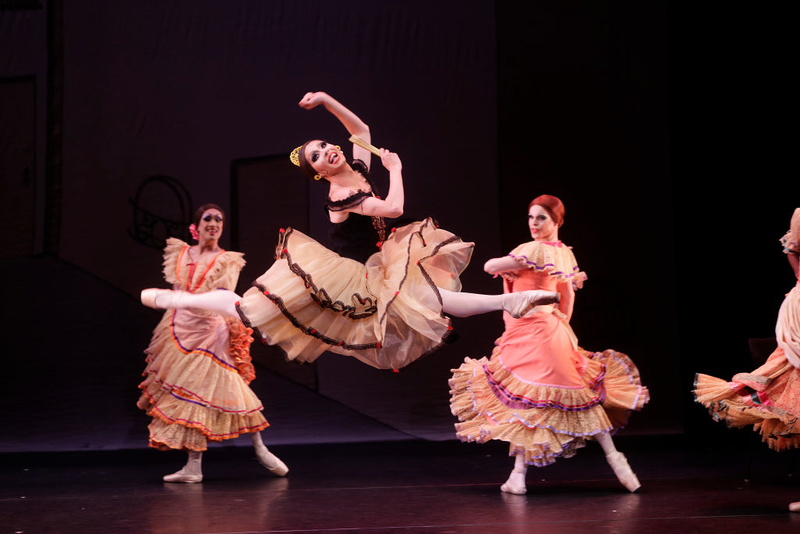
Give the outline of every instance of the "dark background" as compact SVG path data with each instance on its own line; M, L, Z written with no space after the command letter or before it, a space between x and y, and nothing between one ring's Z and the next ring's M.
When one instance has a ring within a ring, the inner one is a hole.
M466 291L499 293L501 285L481 271L484 262L529 239L525 219L527 202L543 192L561 197L568 211L559 237L573 248L590 281L578 295L572 324L583 348L621 350L635 359L653 399L624 432L713 437L718 430L690 395L695 371L725 376L752 368L747 339L772 336L779 303L794 281L778 242L799 199L796 172L786 164L789 140L780 126L787 114L784 15L761 7L679 8L663 2L401 2L185 1L133 2L0 0L0 149L6 246L1 255L4 384L0 390L0 451L145 448L147 417L135 408L144 350L160 314L137 303L141 288L166 285L160 277L161 252L146 239L134 238L147 212L186 226L189 205L218 202L229 214L222 245L243 251L249 263L240 279L240 291L269 266L278 227L294 226L325 242L324 186L308 182L285 158L290 150L311 137L346 143L346 131L324 110L303 111L296 104L307 90L326 90L370 124L375 144L398 151L404 163L407 216L435 216L444 227L477 245L463 280ZM253 385L273 426L264 434L268 444L453 437L446 379L463 358L488 355L503 326L498 314L454 320L459 340L396 374L381 372L337 355L325 355L313 366L288 365L276 348L253 346L258 375ZM376 161L372 168L380 189L388 183Z

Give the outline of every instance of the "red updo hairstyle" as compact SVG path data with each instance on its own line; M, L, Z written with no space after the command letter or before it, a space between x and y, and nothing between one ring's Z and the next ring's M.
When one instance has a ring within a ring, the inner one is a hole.
M538 205L545 209L552 219L559 227L563 225L565 213L565 209L561 200L557 197L545 194L537 197L531 201L528 207L529 211L533 205Z

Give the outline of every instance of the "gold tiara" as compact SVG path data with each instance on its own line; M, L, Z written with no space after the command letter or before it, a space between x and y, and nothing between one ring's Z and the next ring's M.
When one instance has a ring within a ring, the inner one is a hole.
M290 160L294 165L299 167L300 165L299 158L299 154L300 150L302 147L302 145L292 150L290 154Z

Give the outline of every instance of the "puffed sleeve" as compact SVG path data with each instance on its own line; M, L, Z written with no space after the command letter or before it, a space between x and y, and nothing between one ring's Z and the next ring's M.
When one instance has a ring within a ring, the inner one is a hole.
M544 242L532 241L517 246L508 256L519 263L521 269L531 269L537 272L545 272L550 275L566 281L571 281L576 288L580 288L588 277L579 268L571 248L560 242Z
M243 253L231 251L226 251L216 259L214 267L207 280L208 289L222 289L235 290L238 282L239 275L246 262L245 262Z
M165 280L172 285L179 282L179 275L180 259L185 252L189 245L180 239L171 237L167 239L163 257L163 272Z

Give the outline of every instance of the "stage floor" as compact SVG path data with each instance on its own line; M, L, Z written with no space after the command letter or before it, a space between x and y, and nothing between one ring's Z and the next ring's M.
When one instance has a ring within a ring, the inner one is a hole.
M280 532L563 533L604 532L626 533L687 532L717 533L757 532L800 532L800 514L788 513L788 502L800 499L800 486L792 480L794 454L772 452L757 442L749 453L749 442L723 450L686 445L682 436L663 437L632 437L616 440L644 484L639 492L630 495L616 480L596 443L549 467L529 469L527 496L507 495L498 490L513 465L502 442L482 445L455 442L400 441L352 444L278 446L271 448L291 467L287 478L275 478L258 464L249 447L215 447L204 456L204 483L191 485L162 483L161 476L178 469L185 459L183 453L148 450L0 455L0 524L4 533L263 533Z

